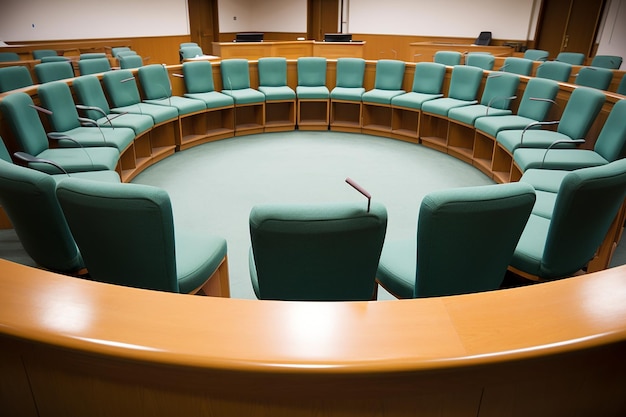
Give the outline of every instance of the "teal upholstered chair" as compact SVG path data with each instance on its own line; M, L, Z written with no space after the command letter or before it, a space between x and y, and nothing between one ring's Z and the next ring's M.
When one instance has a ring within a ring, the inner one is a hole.
M186 60L184 59L189 59L202 56L204 55L202 48L197 45L190 45L186 46L181 46L179 50L179 56L181 61Z
M17 53L13 52L0 52L0 62L6 62L19 61L20 59L19 55Z
M620 69L623 59L621 56L603 55L595 55L590 65L593 67L596 67L610 69Z
M601 90L608 90L613 77L613 71L605 68L587 67L581 68L576 76L575 84L588 87L595 88Z
M272 204L258 205L252 208L249 220L251 240L250 261L250 273L255 294L259 299L325 301L371 300L375 294L375 274L386 231L387 215L385 207L379 203L372 203L369 212L364 205L349 203L330 203L326 204Z
M59 55L56 50L50 49L38 49L32 51L32 55L34 60L40 60L45 57L50 57L59 56Z
M615 103L595 143L593 150L576 148L558 149L558 142L547 149L519 148L514 153L514 160L522 172L532 168L567 170L572 170L587 167L603 165L624 157L626 140L626 98Z
M374 88L363 93L361 98L363 103L381 104L386 105L391 105L392 98L406 92L402 87L404 76L405 65L404 61L383 59L376 62L376 71L374 84Z
M584 65L585 61L585 54L581 53L569 52L560 52L555 59L555 61L568 63L572 65Z
M298 81L296 91L298 99L328 99L330 94L329 90L326 86L326 74L327 62L326 58L318 57L302 57L297 59L297 65Z
M365 60L361 58L337 58L336 84L330 93L331 100L355 101L360 102L362 94L366 91L363 86L365 67Z
M44 62L35 65L34 70L39 83L44 83L72 78L75 76L71 62L67 61L56 61L52 62Z
M183 96L204 101L207 108L217 108L233 106L234 101L232 96L224 94L215 90L211 61L195 61L193 62L186 62L182 64L182 67L186 92Z
M503 66L499 69L502 71L516 74L521 75L530 76L532 72L533 68L533 61L529 59L517 57L506 57Z
M385 289L398 298L413 298L452 295L499 289L501 285L513 253L531 212L535 199L535 193L532 186L522 183L503 184L442 190L433 192L424 197L419 210L417 237L408 241L389 241L385 243L377 272L377 280Z
M616 91L617 93L622 95L626 95L626 73L622 78L620 82Z
M138 87L135 78L130 70L118 70L106 72L102 76L102 80L107 96L110 100L112 106L111 111L115 113L130 113L148 115L152 117L155 125L169 122L178 119L178 112L176 108L169 106L165 106L142 102Z
M195 42L183 42L179 44L179 48L187 47L192 46L200 46Z
M143 66L137 70L138 76L144 95L144 103L173 107L176 109L179 116L183 116L207 110L206 105L204 101L191 98L172 95L172 88L168 72L164 65L156 64Z
M226 59L221 62L221 72L223 87L222 93L232 97L236 105L259 103L264 103L265 97L263 93L255 89L251 88L249 70L249 64L247 59Z
M461 65L462 53L454 51L438 51L434 54L433 61L436 63L442 64L448 66L452 66Z
M487 77L480 103L472 105L453 108L448 112L448 118L468 125L473 125L478 118L488 116L494 116L509 115L513 112L510 109L510 103L517 97L515 96L519 83L519 76L507 73L495 73Z
M143 66L144 62L142 57L136 54L130 54L128 55L119 55L118 57L119 65L121 69L127 69L138 68Z
M70 59L69 57L57 55L51 55L49 56L45 56L41 57L40 61L41 63L60 62L70 63L71 65Z
M88 75L75 78L72 84L72 88L75 95L78 109L85 114L87 118L95 120L99 126L124 127L133 129L135 136L139 136L153 127L154 123L153 118L147 115L128 113L123 114L119 113L112 113L100 81L95 75Z
M476 130L494 138L501 130L522 129L531 124L536 122L540 122L545 120L556 96L559 89L558 83L552 80L537 78L530 78L528 81L518 108L517 114L511 115L481 117L475 121L475 126Z
M415 66L415 72L411 91L400 95L394 96L391 100L392 107L402 107L416 109L421 109L423 103L427 101L442 97L442 88L445 75L445 65L431 62L418 62Z
M33 85L33 80L27 67L23 66L11 66L0 68L0 93L9 91Z
M573 147L577 144L574 140L585 138L605 101L605 94L599 90L583 87L578 87L572 92L559 121L536 122L521 130L504 130L499 132L496 137L498 143L512 154L518 148L549 148L555 140L562 141L560 145ZM545 125L553 125L558 124L556 131L531 128Z
M78 60L78 66L80 75L85 75L101 73L111 70L111 66L108 58L104 57L103 58L83 59Z
M119 54L123 52L135 52L129 47L112 47L111 50L111 54L114 58L118 58Z
M115 170L120 153L116 148L109 147L77 148L50 148L46 132L37 111L33 108L34 104L29 94L18 92L4 97L0 104L0 109L4 115L4 119L12 132L19 150L35 157L53 161L68 172L75 172L109 170ZM30 167L50 173L59 173L58 169L45 163L33 162L28 164Z
M428 113L443 116L447 116L450 109L457 107L475 104L478 103L476 99L483 75L483 70L472 66L458 65L453 67L448 93L447 97L426 101L422 106L422 111Z
M54 133L68 137L68 139L58 139L58 145L62 147L98 147L102 146L115 148L121 153L131 145L135 137L134 130L124 127L115 128L105 127L101 128L95 120L80 117L69 86L64 82L51 82L39 86L38 93L42 106L50 112L47 116Z
M525 172L520 181L532 185L537 191L537 200L531 216L512 257L510 270L527 278L543 280L556 279L570 276L586 266L598 250L626 197L626 159L621 159L604 165L569 171L531 169Z
M258 59L259 86L258 90L262 92L265 96L265 101L276 101L295 100L296 94L294 90L287 85L287 62L285 58L277 57L268 57Z
M494 66L495 62L495 58L492 54L488 53L468 53L465 57L465 65L474 66L486 70L492 70Z
M564 62L554 61L546 61L539 65L536 70L535 76L541 78L545 78L561 82L568 82L572 69L572 65L568 63Z
M545 61L548 59L549 53L548 51L535 49L527 49L524 53L523 57L526 59L529 59L533 61Z
M58 184L56 193L72 233L80 249L91 279L98 281L154 290L187 293L202 292L211 277L226 260L226 241L203 230L185 230L175 228L169 196L165 190L147 185L99 183L84 180L68 178Z

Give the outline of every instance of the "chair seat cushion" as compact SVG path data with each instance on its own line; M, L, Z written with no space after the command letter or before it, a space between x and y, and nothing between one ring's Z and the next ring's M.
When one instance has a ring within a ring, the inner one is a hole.
M231 96L234 100L235 104L246 104L261 103L265 101L265 95L259 91L251 88L243 88L245 89L229 90L223 90L222 93Z
M362 96L362 101L366 103L386 104L390 106L392 98L400 95L406 92L403 90L390 90L375 89L365 92Z
M477 101L468 101L446 97L428 101L422 105L422 111L425 112L445 116L447 116L450 109L457 107L467 106L472 105L477 103Z
M180 293L189 293L202 286L217 269L227 253L227 245L226 240L220 237L208 235L201 233L175 229L175 235L176 257L176 265L179 288Z
M35 156L53 161L64 168L67 173L90 171L115 170L119 157L119 151L111 147L91 147L89 148L65 148L47 149ZM29 163L29 167L51 174L59 174L58 168L45 163Z
M357 101L361 101L361 97L365 91L365 88L356 87L352 88L342 87L335 87L330 93L330 98L336 100Z
M234 102L233 97L216 91L209 91L211 92L195 93L186 93L185 96L191 98L204 101L207 108L211 109L224 107L233 106Z
M298 99L325 99L329 98L330 94L328 88L325 86L296 86L296 92Z
M532 168L567 170L573 170L586 167L604 165L609 162L594 151L583 149L551 149L547 151L543 149L525 148L519 148L514 153L514 160L523 172Z
M536 120L517 115L500 115L498 116L493 116L482 117L476 120L475 125L476 130L483 132L488 135L495 138L500 131L505 130L518 130L523 129L530 124L536 122Z
M452 108L448 113L448 118L473 126L477 119L489 116L497 116L508 115L512 113L510 110L494 108L490 108L487 106L481 104Z
M97 123L102 127L113 127L115 128L122 127L131 128L135 133L135 137L149 130L154 126L154 119L148 115L128 113L126 114L108 115L107 117L103 117L97 120Z
M151 100L146 100L145 103L167 106L173 107L177 109L179 116L199 112L205 110L206 106L204 102L199 100L194 99L187 97L183 97L174 96L161 99Z
M398 298L413 298L415 289L417 262L416 239L385 242L381 255L377 272L377 279L385 289Z
M287 86L259 86L259 91L263 93L266 101L287 100L295 100L296 94L294 90Z
M499 132L496 138L497 142L504 148L508 150L512 154L518 148L547 148L553 144L553 142L563 140L572 140L567 135L554 131L529 129L524 134L522 143L522 130L506 130ZM577 145L573 143L570 147L574 147ZM566 147L564 143L561 147Z
M59 147L67 148L84 147L111 147L115 148L120 152L126 149L133 141L135 137L135 133L133 129L122 127L116 128L104 127L100 128L96 127L80 127L62 132L57 132L68 136L74 140L64 139L58 140Z
M423 104L427 101L439 98L443 96L442 94L429 94L414 92L407 92L409 93L402 94L395 96L391 99L391 105L395 107L403 107L415 109L421 109Z
M130 113L148 115L152 117L155 125L170 121L178 118L178 112L176 108L170 106L166 106L147 103L137 103L126 106L113 108L111 111L117 113Z
M103 170L99 171L95 171L77 172L66 175L67 174L53 174L52 177L57 183L64 179L68 178L68 175L73 178L87 179L88 180L106 182L120 183L121 179L119 175L116 171L108 170Z

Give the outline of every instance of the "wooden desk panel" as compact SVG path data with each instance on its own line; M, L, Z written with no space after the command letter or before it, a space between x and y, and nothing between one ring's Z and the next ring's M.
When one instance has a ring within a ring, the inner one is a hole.
M310 41L306 41L260 42L256 43L252 42L217 42L213 43L213 54L219 56L223 59L236 58L245 58L251 60L257 60L262 57L280 56L289 59L295 59L305 56L322 56L332 60L341 57L363 57L363 52L364 42L342 43L318 42Z

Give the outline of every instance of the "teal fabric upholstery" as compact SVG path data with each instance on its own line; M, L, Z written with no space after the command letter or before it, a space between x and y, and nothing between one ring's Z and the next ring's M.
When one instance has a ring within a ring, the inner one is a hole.
M6 67L0 68L0 93L1 93L17 89L33 85L33 80L27 67L23 66L10 66Z
M528 183L538 190L545 190L543 194L538 194L538 206L541 210L534 210L515 250L511 263L511 267L540 279L555 279L570 276L585 266L592 258L605 237L626 196L626 159L621 159L605 165L571 171L529 170L524 173L520 181ZM556 196L549 196L557 185ZM549 200L544 204L540 204L546 195Z
M544 121L551 107L559 89L558 83L552 80L537 78L530 78L528 81L518 108L518 112L514 115L494 116L481 117L475 121L475 129L495 138L498 133L503 130L522 129L533 123Z
M259 91L250 87L249 62L245 59L226 59L220 63L223 88L222 93L232 97L236 105L262 103L265 101L265 95Z
M116 114L112 113L110 108L100 81L96 76L90 75L77 77L73 82L72 86L78 105L87 117L97 122L99 126L122 127L131 128L137 136L149 130L154 126L154 119L148 115L128 113L124 114Z
M572 92L564 110L556 131L538 129L518 130L508 130L500 131L496 137L497 142L499 143L512 154L517 148L548 148L556 141L563 141L562 146L574 147L575 143L570 141L584 138L595 120L605 101L605 94L599 90L583 87L578 87ZM536 127L547 122L537 122Z
M128 113L148 115L152 117L155 125L171 121L178 118L178 112L176 108L169 106L165 106L147 103L142 103L136 81L131 71L127 70L118 70L104 73L102 79L107 95L111 101L112 105L111 111L115 113Z
M584 65L585 59L585 54L581 53L569 52L560 52L554 61L563 62L573 65Z
M374 88L364 93L361 98L364 103L373 103L390 105L393 98L406 92L402 87L404 76L405 62L396 60L384 60L377 60Z
M0 62L4 62L19 61L20 59L19 55L17 53L13 52L0 52Z
M70 63L70 58L63 56L51 55L53 56L43 56L40 60L41 63L59 62L63 62Z
M603 55L597 55L592 59L591 66L594 67L610 69L620 69L623 59L621 56Z
M505 73L495 73L487 77L484 90L479 104L472 105L453 108L448 112L448 118L468 125L473 125L478 118L489 116L494 116L509 115L513 112L509 109L511 101L514 99L519 83L519 78L517 75Z
M135 53L130 55L119 55L118 58L119 64L121 69L127 69L138 68L143 66L143 58Z
M96 147L103 146L116 148L120 152L124 151L133 141L135 137L134 130L122 127L113 129L96 126L85 127L81 125L78 112L74 103L70 87L65 82L53 82L41 85L38 89L38 93L42 106L51 112L47 117L53 130L70 138L58 140L58 146L63 147Z
M169 196L165 190L147 185L98 183L91 181L68 178L57 185L57 197L86 264L91 279L98 281L141 288L173 292L190 293L202 287L224 259L227 251L226 241L203 231L191 231L175 230Z
M288 100L295 100L296 94L294 90L287 85L287 62L285 58L277 57L269 57L267 58L260 58L258 61L259 83L259 89L265 96L265 101Z
M484 53L468 53L465 58L465 64L470 66L474 66L486 70L492 70L494 66L495 62L495 58L492 54Z
M83 60L96 59L105 58L107 57L106 53L102 52L93 52L89 53L81 53L79 56L79 60Z
M79 60L78 64L80 75L84 75L95 74L105 72L111 70L111 66L108 58L104 57L103 58L83 59Z
M370 212L366 211L365 205L349 203L310 204L271 204L259 205L252 208L249 221L251 238L250 273L256 295L260 299L326 301L371 300L375 293L375 275L386 231L387 221L387 211L383 204L372 202Z
M516 57L506 57L503 66L499 69L502 71L516 74L521 75L530 76L532 72L533 66L533 61L529 59Z
M179 55L181 60L193 58L201 56L205 55L204 54L200 46L194 45L189 45L187 46L181 46L179 50Z
M422 106L422 111L433 114L447 116L450 109L457 107L475 104L477 103L476 97L483 77L483 70L476 67L461 65L453 66L450 84L447 97L443 97L425 102Z
M461 64L462 55L460 52L452 51L438 51L434 54L433 61L436 63L442 64L448 66L455 66Z
M442 190L433 192L424 197L419 210L417 236L415 240L408 241L386 242L381 256L377 274L378 281L385 289L398 298L430 297L461 294L498 289L502 283L514 250L530 215L536 197L532 186L522 183L503 184Z
M418 62L415 66L415 72L411 91L406 93L395 96L391 99L391 105L395 107L402 107L416 109L420 110L424 102L438 98L443 97L442 90L443 82L445 75L445 65L437 63L425 62Z
M114 58L118 58L121 52L135 52L129 47L112 47L111 50L111 54Z
M173 107L176 109L179 116L190 114L206 110L206 104L202 101L191 98L172 95L172 91L171 84L167 70L164 65L156 64L143 66L137 70L139 79L145 98L144 103Z
M104 170L114 170L117 165L119 154L117 149L110 147L76 148L58 148L50 149L46 132L37 111L32 107L34 104L29 94L18 92L4 97L0 104L0 110L4 114L4 119L11 130L20 150L35 157L51 160L63 167L64 171L71 172L95 171ZM57 174L59 169L44 163L28 163L29 167L50 173Z
M575 84L607 91L613 78L613 71L605 68L582 67L576 76Z
M233 106L234 101L231 96L215 91L212 68L212 64L208 61L197 61L193 62L186 62L182 64L186 92L183 96L204 101L207 108L211 109L216 108Z
M548 59L549 53L548 51L535 49L527 49L524 53L524 57L525 59L529 59L533 61L545 61Z
M55 194L56 188L56 181L49 175L29 168L18 166L4 160L0 160L0 203L10 219L15 231L27 254L41 267L63 273L75 273L84 268L83 260L73 238Z
M545 78L561 82L568 82L572 69L572 65L568 63L564 62L552 61L546 61L539 65L536 70L535 76L541 78Z
M616 91L617 93L622 95L626 95L626 73L622 78L618 87Z
M330 98L335 100L354 101L361 101L361 97L365 90L363 86L365 66L365 60L361 58L337 58L336 84L330 93Z
M302 57L297 60L298 83L296 89L297 99L329 99L330 93L326 85L326 74L327 62L326 58L318 57Z
M68 61L58 61L54 62L44 62L35 65L34 70L39 83L44 83L72 78L75 76L72 64Z
M615 103L597 139L593 150L575 148L571 149L565 149L551 148L547 149L519 148L514 153L514 159L516 163L523 172L531 168L569 170L606 164L624 156L626 141L626 98Z

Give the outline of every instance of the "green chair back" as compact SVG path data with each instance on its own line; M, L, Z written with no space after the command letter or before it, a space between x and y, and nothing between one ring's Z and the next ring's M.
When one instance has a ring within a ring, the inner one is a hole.
M461 65L458 65L453 67L448 94L448 97L455 99L469 101L475 100L482 81L483 74L483 70L477 67Z
M138 68L143 66L143 58L136 54L131 54L129 55L119 55L118 58L121 69L127 69Z
M20 59L19 55L17 53L13 52L0 52L0 62L6 62L19 61Z
M145 99L150 100L157 100L173 96L172 95L172 89L167 70L164 65L156 64L143 66L137 70L138 77L142 87Z
M573 65L584 65L585 59L585 54L581 53L569 52L560 52L557 56L555 60L560 62L564 62Z
M298 86L313 87L326 85L326 72L327 62L326 58L318 57L300 57L297 61Z
M108 58L95 58L91 59L82 59L78 61L78 64L80 75L85 75L101 73L111 70L111 66Z
M191 62L186 62L182 64L186 92L194 94L197 93L203 93L215 91L213 75L212 69L212 65L210 61L195 61Z
M626 141L626 99L622 99L613 105L612 109L608 117L603 126L594 146L594 151L610 162L614 161L624 156Z
M200 46L194 45L190 45L188 46L184 46L180 47L179 54L181 60L193 58L204 55L202 50Z
M81 53L79 56L79 60L83 60L96 59L105 58L107 57L106 53L100 52L93 52L89 53Z
M622 78L618 87L616 91L617 93L622 95L626 95L626 73Z
M24 66L11 66L0 68L0 93L9 91L33 85L33 81L29 70Z
M112 47L111 50L111 55L116 58L118 57L120 52L132 52L132 49L129 47Z
M12 132L20 150L29 154L36 156L38 155L49 147L47 135L37 111L32 107L34 104L30 95L20 92L7 95L0 102L0 109L4 115L4 119L10 128Z
M508 73L495 73L492 75L487 77L480 104L491 108L502 109L509 109L514 95L515 97L519 84L519 78L517 75Z
M595 89L584 87L577 87L571 94L562 115L558 126L557 131L564 134L573 139L584 139L600 111L606 99L605 94L601 91Z
M68 226L55 194L56 182L51 176L33 169L18 166L4 160L0 160L0 203L10 220L19 239L27 254L41 267L58 272L69 273L76 273L84 268L84 263ZM2 143L1 147L6 154L6 149Z
M613 71L605 68L587 67L582 67L576 76L575 84L601 90L608 90L613 77Z
M259 86L270 87L281 87L287 85L287 62L285 58L279 57L269 57L265 58L260 58L258 61Z
M78 113L73 99L71 90L67 83L63 82L53 82L40 85L38 89L38 94L42 106L53 113L47 116L53 130L61 132L67 131L81 126Z
M552 61L546 61L541 64L537 67L535 76L537 77L549 79L562 82L568 82L572 69L572 65L568 63L564 62Z
M533 66L533 61L529 59L525 58L515 57L506 57L503 66L501 67L501 71L512 73L520 75L530 76L532 72Z
M556 96L559 90L559 86L556 81L548 79L534 77L528 80L517 114L523 117L538 121L544 121L546 118Z
M72 88L76 96L78 102L86 106L96 107L102 110L102 114L96 110L85 110L85 115L92 120L97 120L106 115L110 114L111 110L100 81L96 76L92 75L77 77L72 84Z
M377 61L374 88L381 90L401 90L404 77L405 64L403 61L382 59Z
M131 71L127 70L119 70L115 71L110 71L103 74L102 79L105 89L113 107L123 107L133 105L141 102L141 97L138 89L137 84Z
M529 59L533 61L545 61L548 59L549 53L548 51L535 49L529 49L524 52L524 58Z
M54 62L45 62L35 65L35 73L39 83L44 83L66 79L71 78L75 76L71 62L67 61L56 61Z
M371 300L374 294L376 270L386 231L387 213L383 204L372 203L370 211L365 211L365 204L359 205L338 203L334 204L304 205L299 204L289 205L271 204L255 206L250 213L250 230L251 236L250 271L255 292L260 299L327 301Z
M446 70L445 65L432 62L418 62L415 67L414 80L413 78L412 91L414 92L426 94L439 94L441 93Z
M414 297L426 297L458 294L498 289L501 284L515 248L528 219L535 201L535 194L532 186L521 183L504 184L443 190L430 193L422 201L419 213L417 235L417 265Z
M620 69L623 59L621 56L603 55L596 55L592 60L591 66L596 67L610 69Z
M361 58L337 58L336 82L336 86L344 88L363 88L363 84L365 68L365 60Z
M494 66L495 62L495 58L493 55L486 53L467 53L465 60L465 64L470 66L474 66L486 70L492 70Z
M225 90L237 90L250 88L249 64L247 59L226 59L220 63L223 88Z
M455 66L461 64L462 55L460 52L452 51L437 51L434 55L433 62L449 66Z

